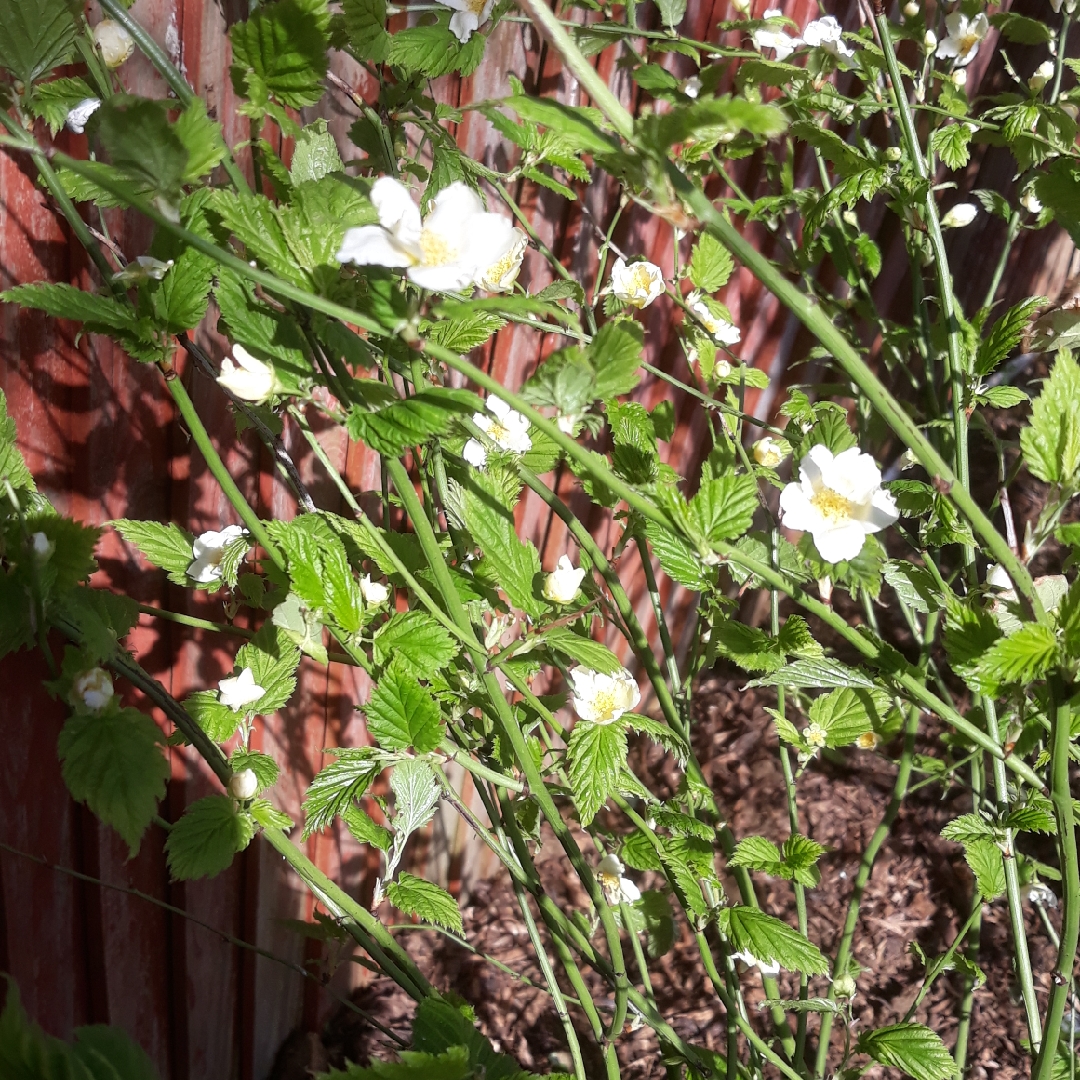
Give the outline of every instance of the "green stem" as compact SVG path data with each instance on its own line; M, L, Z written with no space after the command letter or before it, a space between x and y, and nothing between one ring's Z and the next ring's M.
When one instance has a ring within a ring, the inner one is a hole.
M1061 869L1063 891L1060 942L1044 1021L1044 1037L1032 1070L1031 1080L1048 1080L1053 1071L1062 1019L1071 984L1080 932L1080 879L1069 773L1072 713L1068 692L1061 677L1055 674L1048 681L1050 695L1049 710L1051 721L1051 796L1057 827L1057 843Z

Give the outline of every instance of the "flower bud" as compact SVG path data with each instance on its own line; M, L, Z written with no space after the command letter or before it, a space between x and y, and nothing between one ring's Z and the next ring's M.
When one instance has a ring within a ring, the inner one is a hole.
M93 28L92 35L106 65L110 69L116 69L131 57L135 47L135 42L127 30L115 21L105 18Z
M961 228L970 225L978 214L978 208L975 204L966 202L954 205L941 219L941 228Z
M967 68L958 68L952 72L950 77L953 84L957 89L962 89L967 86Z
M99 667L94 667L76 677L73 684L73 691L76 697L91 711L98 712L105 708L114 697L114 687L110 676L105 670Z
M683 83L683 91L689 98L696 99L702 90L702 80L697 76L692 76Z
M753 443L752 452L754 459L759 465L769 468L777 468L788 455L780 443L770 437L765 437Z
M575 569L568 555L562 555L559 559L555 571L546 575L543 587L543 594L545 598L554 603L564 605L572 603L579 592L581 583L587 572L582 568Z
M855 996L856 990L856 980L849 974L837 977L833 980L832 987L834 992L837 997L850 999Z
M241 400L258 403L265 401L274 392L276 381L273 367L250 354L242 345L237 344L233 348L233 358L226 357L222 363L221 372L217 380L222 386Z
M899 162L903 156L903 149L899 146L890 146L886 148L885 155L887 160L891 162Z
M1032 214L1037 215L1041 213L1043 209L1043 205L1035 192L1033 187L1028 187L1020 197L1019 201L1024 208Z
M255 772L250 769L244 769L233 774L228 783L228 792L231 797L239 801L245 801L254 798L259 789L259 783Z
M1028 85L1032 92L1037 93L1043 89L1054 76L1055 72L1055 67L1052 61L1047 60L1038 66L1035 71L1028 80Z
M42 532L35 532L31 538L32 547L36 560L40 563L46 563L55 551L55 543L49 539L46 533Z
M935 51L937 47L938 41L936 34L931 30L927 30L924 35L923 43L925 49L929 54Z
M365 605L376 606L385 602L389 597L390 593L388 587L379 582L374 582L369 575L363 575L359 580L359 586Z
M920 13L920 7L916 0L908 0L910 1L903 6L903 14L909 18L914 18Z
M731 5L737 13L745 15L752 9L753 0L731 0Z

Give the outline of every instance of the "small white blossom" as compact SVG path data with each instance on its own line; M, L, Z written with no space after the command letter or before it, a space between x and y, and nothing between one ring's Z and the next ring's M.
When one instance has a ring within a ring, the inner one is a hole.
M258 779L254 771L250 769L244 769L231 775L228 784L228 792L231 797L239 801L245 801L254 798L259 789Z
M753 443L752 453L755 460L759 465L769 468L777 468L789 454L779 442L767 436Z
M620 301L639 309L647 307L664 291L664 276L661 268L645 260L628 264L619 256L612 268L609 288Z
M817 748L821 748L826 744L827 736L827 731L819 724L815 721L811 721L804 729L803 734L804 739L808 745Z
M96 712L100 711L108 705L114 696L114 686L111 678L105 670L99 667L95 667L77 676L73 683L73 692L89 710Z
M936 49L938 44L938 39L936 34L931 30L927 30L924 35L923 42L925 50L929 53L933 53Z
M966 87L968 78L967 70L963 68L958 68L951 73L950 79L953 85L958 89L962 89Z
M264 688L255 683L253 672L250 667L245 667L238 676L221 680L219 684L219 700L221 704L226 706L237 712L260 699L265 692Z
M101 100L95 97L91 97L82 100L68 112L65 123L69 130L77 134L82 134L88 121L101 105Z
M995 563L988 568L986 579L987 586L998 589L1012 589L1012 581L1005 569L1000 564Z
M129 286L141 284L152 280L159 281L163 279L174 264L174 260L163 261L150 256L139 256L130 262L121 270L112 275L112 282Z
M713 366L713 373L716 378L722 379L730 376L732 369L730 363L722 357L717 357Z
M782 61L792 54L797 47L803 43L802 39L788 33L784 28L783 15L781 11L774 9L765 12L761 17L768 22L776 22L775 28L771 28L767 25L752 31L751 36L754 47L760 51L767 49L775 49L777 61Z
M803 32L803 39L806 44L812 47L818 47L838 58L848 59L854 56L854 51L842 40L842 29L835 17L828 15L808 24Z
M692 76L683 83L682 89L684 94L692 99L696 99L700 94L703 85L701 79L697 76Z
M193 560L186 572L194 581L204 584L221 579L222 573L220 565L226 548L230 542L244 535L244 529L238 525L230 525L223 530L205 532L195 539L193 545Z
M480 274L477 283L484 290L494 293L510 292L518 277L528 245L528 237L521 229L514 227L511 231L507 250Z
M781 493L779 502L783 522L787 528L810 532L821 558L826 562L836 563L856 558L862 548L867 534L875 533L893 524L899 517L893 497L881 487L881 474L871 455L862 453L855 446L835 456L826 446L818 444L811 447L800 463L800 479L787 485Z
M568 672L572 687L573 706L580 719L599 724L610 724L637 706L640 700L640 691L636 681L628 670L621 668L611 675L580 666Z
M919 4L914 0L909 0L909 2L904 5L903 12L906 17L913 18L917 16L921 10Z
M359 586L365 605L376 606L385 602L389 598L390 590L386 585L372 580L370 575L362 575L359 580Z
M479 196L461 181L455 181L435 195L429 215L421 221L420 213L407 188L394 178L383 176L373 184L370 196L381 224L349 228L337 254L337 261L404 269L410 280L420 287L438 292L462 290L478 282L479 278L505 256L515 242L515 228L506 217L485 212Z
M236 343L233 347L233 358L223 358L220 374L217 379L220 385L242 400L257 403L264 402L274 393L277 383L273 367L269 364L256 358L241 345Z
M609 904L615 906L622 902L633 903L641 898L641 894L636 884L624 876L624 866L616 855L610 854L601 859L596 871L597 879Z
M473 414L473 421L498 448L520 455L529 451L532 446L529 430L529 421L495 395L489 395L485 403L492 416L478 412ZM487 450L479 440L469 439L461 452L467 462L478 468L486 467Z
M92 35L106 65L110 69L118 68L133 54L135 42L127 30L117 22L107 18L102 20L93 28Z
M1036 881L1022 887L1021 893L1022 898L1037 906L1053 909L1057 909L1058 901L1056 894L1043 882Z
M946 228L961 228L971 225L978 213L978 207L972 203L965 202L954 205L941 219L941 227Z
M449 20L449 28L462 44L467 43L473 33L488 20L494 5L494 0L440 0L444 5L457 13Z
M749 967L757 967L763 976L774 976L778 974L780 970L780 965L774 962L762 960L756 957L748 951L740 951L731 954L733 960L739 960Z
M703 326L719 345L728 346L736 344L741 340L741 333L738 327L727 320L715 314L697 292L692 292L687 297L687 304Z
M947 36L938 45L936 53L938 57L945 59L953 59L957 67L965 67L975 58L981 43L989 31L989 23L985 13L980 13L970 20L961 12L955 12L946 17Z
M51 557L55 550L55 543L50 539L46 533L38 531L32 534L31 539L31 545L35 556L38 562L44 563Z
M1048 60L1039 65L1028 81L1028 85L1032 92L1037 93L1043 89L1054 76L1055 72L1055 66L1052 61Z
M543 595L551 602L565 605L574 602L587 571L583 568L575 568L568 555L563 554L559 559L555 571L546 575L543 587Z
M1043 211L1043 205L1037 196L1033 187L1028 187L1020 197L1020 203L1030 214L1037 215Z

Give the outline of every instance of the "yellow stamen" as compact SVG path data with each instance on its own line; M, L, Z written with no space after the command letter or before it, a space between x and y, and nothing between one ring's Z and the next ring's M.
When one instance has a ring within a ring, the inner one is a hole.
M597 714L597 722L608 722L614 718L615 704L615 692L612 690L598 692L593 700L593 706Z
M830 523L837 523L850 517L851 502L840 494L829 488L821 488L810 500L812 506Z
M450 245L446 239L428 228L424 228L421 232L418 245L420 249L423 263L427 266L438 266L445 265L453 261L459 254L458 250Z
M466 3L468 10L479 18L482 14L487 0L466 0Z

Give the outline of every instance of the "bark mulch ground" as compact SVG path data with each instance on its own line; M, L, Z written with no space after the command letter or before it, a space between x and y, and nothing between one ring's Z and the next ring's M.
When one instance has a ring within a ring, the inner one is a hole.
M862 969L854 1005L858 1031L901 1020L922 982L922 965L908 947L916 941L929 956L945 952L970 909L973 881L957 847L937 835L945 822L970 809L970 796L933 782L910 794L877 860L861 907L854 954ZM775 701L769 690L743 690L743 675L719 671L704 679L695 699L695 743L699 761L737 838L760 833L780 842L788 833L784 787L773 726L764 708ZM821 884L807 894L810 937L829 955L835 952L861 855L889 800L896 767L881 753L852 750L842 763L815 761L798 781L803 831L830 849L821 861ZM481 1028L501 1051L514 1055L523 1068L543 1072L567 1066L564 1035L546 995L436 934L419 932L408 935L407 947L438 989L456 992L473 1005ZM974 995L967 1073L981 1080L1009 1080L1028 1071L1021 1043L1026 1034L1013 978L1006 907L1002 901L984 906L978 961L988 980ZM692 935L684 924L673 951L649 967L659 1007L686 1041L723 1052L726 1041L725 1013L705 979ZM514 896L505 877L477 883L463 911L468 941L537 984L542 982ZM297 1033L282 1049L272 1080L298 1080L316 1068L387 1054L386 1038L354 1013L343 1010L319 1033ZM965 983L957 972L943 974L915 1015L953 1045ZM377 979L354 993L355 1003L394 1030L408 1034L412 1003L387 979ZM626 1080L652 1080L666 1075L655 1038L646 1028L624 1036L617 1046ZM553 841L544 845L539 864L550 894L566 910L587 910L587 899ZM1037 988L1044 1002L1055 953L1035 912L1028 912L1028 926ZM757 875L757 891L765 910L794 923L794 899L790 884ZM675 779L664 772L664 757L645 743L631 751L659 794ZM754 1008L764 995L752 971L742 975L753 1021L767 1034L767 1018ZM572 1009L587 1054L592 1041L583 1016ZM797 996L794 976L781 974L781 993ZM590 1075L605 1075L595 1049L587 1061ZM921 733L919 751L930 751L935 734ZM659 886L650 874L634 874L642 887ZM810 994L825 992L826 982L813 979ZM818 1022L810 1017L811 1043Z

